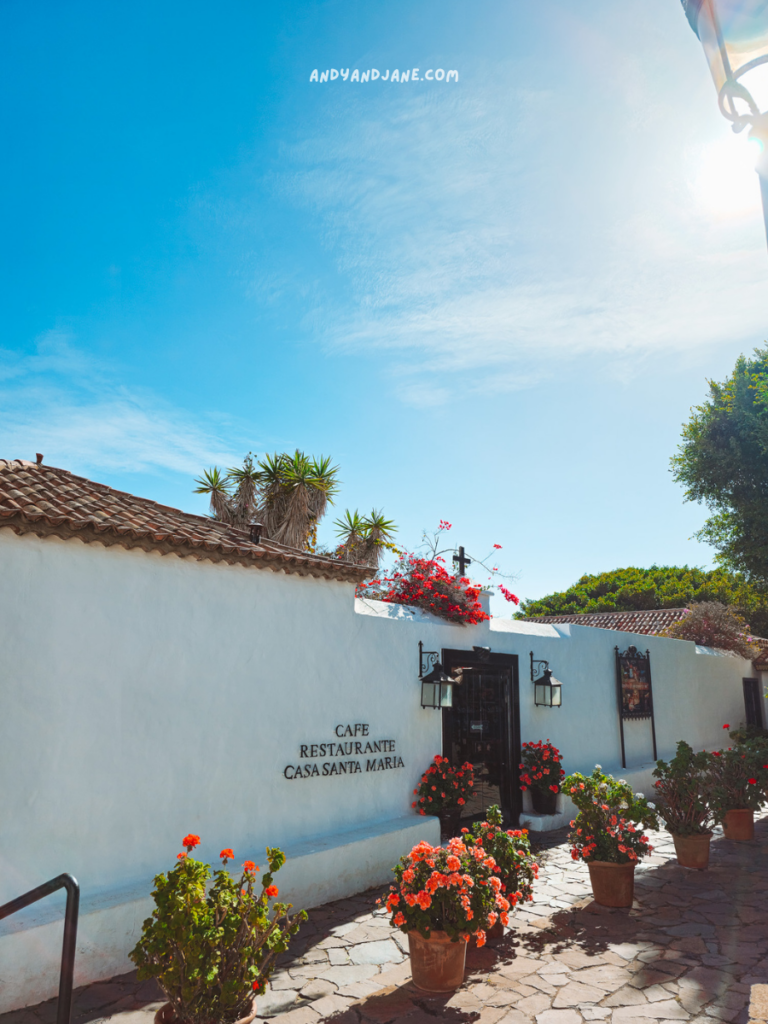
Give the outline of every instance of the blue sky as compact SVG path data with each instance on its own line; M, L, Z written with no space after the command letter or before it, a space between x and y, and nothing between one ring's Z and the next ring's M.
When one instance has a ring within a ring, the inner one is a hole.
M705 518L672 481L667 466L690 406L704 398L707 377L723 378L737 357L765 340L767 262L757 186L745 144L720 116L701 50L676 0L617 5L606 0L353 2L104 3L9 1L0 8L4 121L0 457L35 458L186 510L206 511L191 482L204 466L235 464L245 453L292 449L333 455L344 483L336 508L385 508L408 547L443 517L453 523L452 539L481 555L500 542L504 569L519 574L513 589L526 598L565 588L583 574L634 564L711 564L711 550L689 538ZM419 69L419 82L309 82L314 69ZM423 81L429 68L457 69L459 82ZM334 537L328 518L320 539Z

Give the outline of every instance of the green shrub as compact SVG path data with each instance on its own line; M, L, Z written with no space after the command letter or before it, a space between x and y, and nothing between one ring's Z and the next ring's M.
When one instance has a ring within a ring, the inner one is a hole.
M642 793L633 793L630 784L602 773L601 766L597 765L590 777L577 772L570 775L563 781L563 791L568 794L580 812L570 824L572 829L569 838L572 847L571 854L574 860L626 863L634 862L653 851L642 831L642 827L659 828L655 805L647 801Z
M253 994L263 991L278 954L286 950L291 936L299 930L299 922L308 918L305 911L289 917L290 904L275 903L270 912L269 900L279 895L272 876L285 863L285 855L278 849L267 848L269 871L262 877L260 887L255 887L257 866L246 859L239 880L234 879L224 867L212 873L209 865L188 856L201 840L190 834L182 841L187 851L178 854L176 867L155 877L153 895L157 909L144 923L141 936L130 956L138 968L138 980L156 978L173 1007L176 1019L191 1024L227 1024L251 1013ZM220 852L224 865L235 856L230 848Z
M709 834L713 822L711 804L713 755L704 751L695 753L688 743L679 740L675 755L669 763L659 759L654 770L656 796L659 801L658 812L671 834L681 836Z

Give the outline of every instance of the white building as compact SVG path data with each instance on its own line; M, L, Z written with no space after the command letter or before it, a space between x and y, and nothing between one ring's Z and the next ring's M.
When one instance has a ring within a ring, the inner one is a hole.
M107 488L61 470L19 461L0 461L0 824L0 905L66 870L78 878L82 892L76 985L130 970L129 952L151 907L152 877L173 866L182 836L191 831L203 837L199 856L215 863L223 846L258 862L266 844L283 848L290 859L277 879L283 897L308 907L387 881L391 865L419 839L438 840L438 821L414 814L412 791L434 754L441 751L477 762L483 803L501 801L511 817L519 811L517 768L520 741L550 738L562 749L566 769L590 771L596 761L642 788L649 787L653 756L650 718L624 722L627 770L621 764L615 647L650 650L658 756L669 757L681 737L698 747L722 745L722 725L745 719L742 678L752 676L750 663L677 641L590 628L495 619L473 627L454 626L413 609L354 599L362 569L259 540L239 530ZM0 1012L49 998L57 989L64 899L62 893L0 923ZM453 709L440 712L420 707L418 641L448 667L466 667ZM530 652L563 682L562 709L535 707Z

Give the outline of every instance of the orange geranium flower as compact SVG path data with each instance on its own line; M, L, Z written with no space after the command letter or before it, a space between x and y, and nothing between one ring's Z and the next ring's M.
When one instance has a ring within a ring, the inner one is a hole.
M274 885L270 885L264 890L266 895L271 898L277 897L279 893L278 887Z
M225 861L229 859L234 859L234 854L231 848L225 848L220 853L220 858Z
M188 851L189 851L200 845L200 836L193 834L188 834L182 841L182 845L186 847Z
M243 865L243 869L245 873L251 873L257 870L256 866L254 862L249 860L246 860Z

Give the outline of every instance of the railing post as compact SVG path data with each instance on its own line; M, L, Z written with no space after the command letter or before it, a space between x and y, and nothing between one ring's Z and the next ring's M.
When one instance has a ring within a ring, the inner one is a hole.
M0 907L0 920L11 915L40 900L61 888L65 888L67 892L57 1012L57 1024L69 1024L71 1013L78 917L79 913L79 884L71 874L64 873Z

